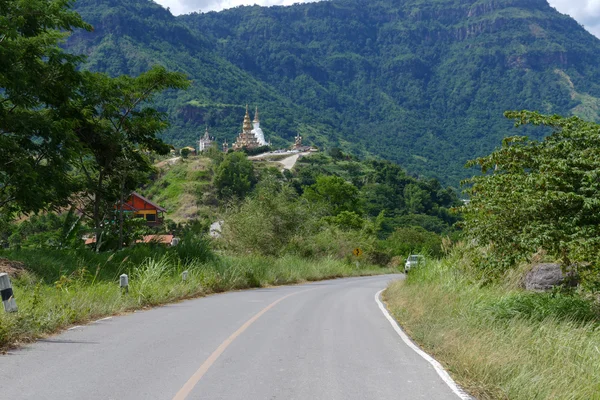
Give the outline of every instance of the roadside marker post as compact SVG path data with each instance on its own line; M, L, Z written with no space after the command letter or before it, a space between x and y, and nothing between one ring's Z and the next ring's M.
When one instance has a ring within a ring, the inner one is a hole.
M120 277L120 285L121 289L123 289L125 293L128 293L128 288L129 284L128 281L128 277L126 274L122 274Z
M6 312L14 312L18 311L12 288L12 283L11 285L10 279L7 273L0 273L0 293L4 308Z
M187 271L183 271L182 274L182 278L183 282L186 282L188 277L188 271L186 270Z

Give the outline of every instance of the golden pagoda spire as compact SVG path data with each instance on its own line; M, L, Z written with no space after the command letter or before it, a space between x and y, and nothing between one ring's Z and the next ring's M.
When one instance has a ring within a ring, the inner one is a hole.
M249 113L249 109L247 104L246 106L246 113L244 118L243 129L244 132L249 131L251 131L253 128L250 118Z
M252 122L257 123L259 123L260 122L259 117L258 107L256 107L254 121Z

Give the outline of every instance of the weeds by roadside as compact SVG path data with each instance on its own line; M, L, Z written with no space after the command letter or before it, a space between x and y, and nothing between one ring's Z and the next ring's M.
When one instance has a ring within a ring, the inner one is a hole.
M424 269L412 271L406 281L392 284L384 296L392 312L403 327L423 348L443 363L457 380L480 400L489 399L558 399L589 400L600 399L600 382L597 377L600 362L600 314L596 304L584 298L560 293L530 293L493 284L480 285L466 278L454 265L460 260L455 256L440 262L432 262Z

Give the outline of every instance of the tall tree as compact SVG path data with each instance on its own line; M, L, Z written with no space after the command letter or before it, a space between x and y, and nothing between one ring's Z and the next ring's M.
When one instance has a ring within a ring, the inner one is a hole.
M218 191L220 198L230 198L234 196L241 198L245 197L249 193L256 183L257 179L255 171L251 161L247 157L243 152L233 152L226 155L222 162L216 168L214 180L214 184Z
M568 265L575 261L586 267L580 270L589 284L600 290L600 125L582 120L576 117L567 118L541 115L534 112L523 111L506 113L507 117L515 120L518 126L528 124L550 127L554 132L543 141L535 141L523 136L507 137L503 142L502 147L488 156L471 161L469 165L478 165L485 174L469 179L471 202L464 210L466 232L483 244L491 244L492 256L504 266L509 266L519 259L523 259L541 249Z
M73 0L0 0L0 213L8 214L15 211L28 212L41 210L64 201L71 192L72 183L69 177L69 164L78 142L72 133L74 121L70 116L70 103L81 82L81 74L77 72L76 67L81 58L66 53L57 45L75 28L92 29L71 8Z
M156 66L137 77L122 76L115 78L102 74L85 72L82 89L75 104L80 113L79 124L75 129L84 150L80 155L78 165L82 172L84 191L87 197L87 210L93 221L98 242L103 222L114 209L114 204L142 183L153 169L146 153L153 152L166 155L171 148L156 136L168 126L166 115L151 107L150 103L156 94L165 90L186 88L189 83L183 74L171 72L162 67Z
M337 215L341 212L346 211L351 212L362 213L361 201L358 189L352 184L337 176L327 176L323 175L318 177L316 183L305 189L303 196L308 200L314 202L318 202L326 204L330 209L332 215Z

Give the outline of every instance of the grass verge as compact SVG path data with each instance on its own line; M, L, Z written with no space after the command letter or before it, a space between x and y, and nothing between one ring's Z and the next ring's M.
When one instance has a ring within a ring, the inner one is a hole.
M600 319L595 305L581 298L557 293L539 294L490 285L482 287L465 280L453 265L456 260L450 259L431 263L423 269L412 271L406 281L393 283L383 294L391 312L408 334L430 354L443 364L457 381L479 399L498 399L531 400L539 399L584 400L600 400Z
M223 291L287 284L349 276L373 275L397 271L371 266L356 267L335 259L307 260L296 257L270 258L254 256L242 257L214 257L208 261L183 260L174 253L167 253L154 258L147 258L138 264L110 259L94 260L102 268L84 267L91 261L93 256L77 260L64 256L63 260L72 262L75 266L59 269L56 281L46 270L46 281L31 273L26 273L12 281L19 309L17 313L7 314L0 310L0 351L56 332L75 324L81 324L106 316ZM30 254L22 254L19 258L35 264L52 266L43 254ZM128 273L130 278L130 289L128 294L121 293L118 284L118 274L122 272ZM102 278L102 269L113 270L112 278ZM185 269L189 272L187 282L182 281L181 274Z

